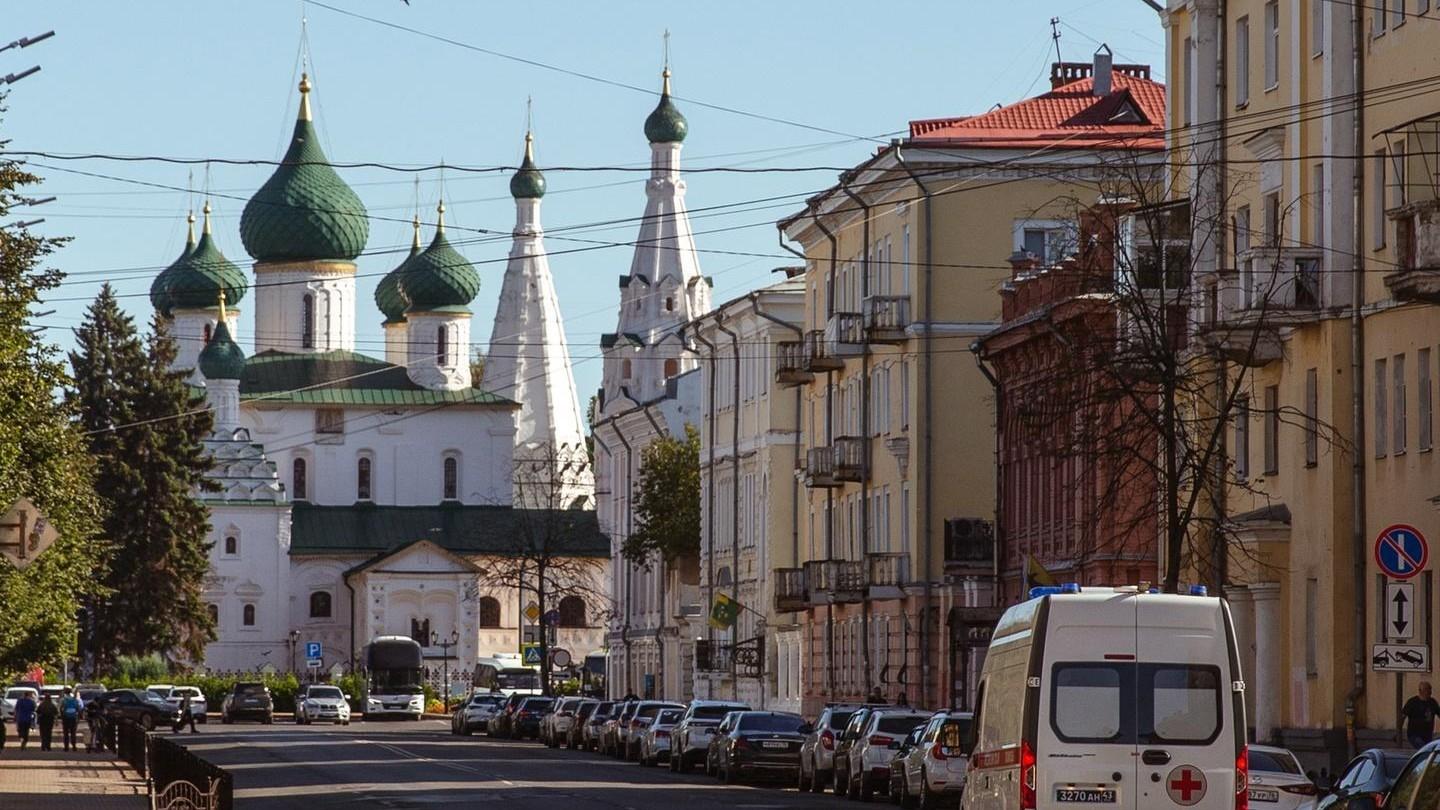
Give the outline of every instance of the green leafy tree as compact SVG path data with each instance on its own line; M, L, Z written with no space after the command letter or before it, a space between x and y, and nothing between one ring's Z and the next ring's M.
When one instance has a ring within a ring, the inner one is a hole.
M77 350L70 355L76 378L72 399L90 442L90 453L98 462L95 489L104 503L103 532L111 554L106 597L94 607L87 647L99 667L105 670L120 655L143 655L156 652L200 661L206 644L215 634L203 601L204 578L208 572L208 510L195 495L215 486L204 477L210 465L202 442L214 423L200 396L185 382L184 373L169 370L177 351L158 320L144 341L137 333L132 319L122 312L108 284L88 309L84 324L76 330Z
M668 435L653 441L642 453L640 478L635 495L637 528L622 544L622 554L630 563L649 567L659 556L667 565L679 559L698 556L701 536L699 455L700 443L698 430L692 425L686 424L684 439Z
M39 237L21 228L0 229L0 510L22 497L28 497L60 533L57 542L23 571L0 559L0 674L18 672L36 664L54 668L74 654L82 599L100 590L96 572L103 572L105 560L95 542L100 509L92 483L93 464L68 406L53 395L71 383L56 348L42 341L31 320L31 308L62 279L58 271L41 268L42 261L64 241ZM37 181L11 161L0 161L0 218L8 217L23 187Z

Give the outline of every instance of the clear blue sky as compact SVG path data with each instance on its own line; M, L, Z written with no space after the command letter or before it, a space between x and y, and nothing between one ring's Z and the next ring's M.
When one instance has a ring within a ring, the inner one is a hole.
M626 0L508 3L438 0L328 0L350 11L484 48L658 91L662 31L670 29L674 90L690 123L684 165L765 167L852 166L876 144L831 133L888 137L912 119L974 113L1042 91L1054 55L1049 19L1060 16L1064 58L1085 61L1103 39L1122 61L1151 63L1162 80L1163 36L1157 15L1140 0L940 0L882 4L812 0L706 3ZM297 0L103 3L92 0L11 1L0 29L0 43L55 28L57 37L28 49L0 52L0 75L40 64L44 70L14 85L0 127L12 150L275 160L283 153L296 111L302 4ZM642 125L655 96L482 53L307 4L306 11L316 118L327 153L336 162L513 166L520 157L527 96L533 96L538 158L542 166L645 166L649 156ZM74 237L54 263L71 275L45 308L50 337L68 349L86 303L108 278L138 320L149 320L148 286L183 246L187 193L60 171L74 169L184 189L189 167L151 162L32 160L45 182L36 194L60 199L17 218L46 217L43 233ZM553 255L594 244L559 239L633 240L635 223L566 231L565 227L638 216L644 211L643 174L551 171L543 215L582 399L599 385L598 336L615 327L618 276L628 271L631 248L624 246ZM777 248L774 221L835 179L833 170L801 173L695 174L687 179L691 210L787 195L792 199L693 218L702 268L714 278L717 303L763 284L789 259ZM373 169L343 170L374 218L368 250L404 249L415 196L413 175ZM508 232L514 220L505 174L451 172L444 177L449 224ZM263 182L271 167L212 165L217 244L230 259L249 269L237 228L244 200ZM509 240L455 233L482 276L473 340L487 342ZM375 281L400 260L397 254L361 257L357 349L382 355L381 317L371 302ZM420 174L421 217L432 218L440 177ZM827 132L704 108L695 100L802 123ZM244 302L240 342L248 349L253 291ZM197 190L207 183L206 167L192 167Z

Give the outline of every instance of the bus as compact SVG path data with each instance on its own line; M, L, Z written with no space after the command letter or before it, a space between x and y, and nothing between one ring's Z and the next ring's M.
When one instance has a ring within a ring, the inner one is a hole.
M423 668L423 656L420 644L407 636L379 636L366 646L364 658L367 672L367 694L365 706L366 719L387 715L407 716L418 721L424 713Z
M542 693L539 673L536 668L521 665L518 660L509 660L500 657L478 658L472 678L472 688L477 691L499 692L508 696L517 693L538 695Z

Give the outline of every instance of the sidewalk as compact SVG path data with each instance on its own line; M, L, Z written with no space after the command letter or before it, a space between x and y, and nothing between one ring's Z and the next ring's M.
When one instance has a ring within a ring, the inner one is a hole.
M8 810L38 810L73 807L69 800L84 795L84 810L141 810L149 806L144 781L111 753L88 755L82 752L40 751L34 743L24 752L19 751L13 733L0 758L0 806Z

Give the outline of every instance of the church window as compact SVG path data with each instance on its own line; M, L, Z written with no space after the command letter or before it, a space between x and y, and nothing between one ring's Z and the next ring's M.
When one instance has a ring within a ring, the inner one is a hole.
M214 603L207 603L206 608L207 614L211 622L212 626L218 629L219 625L219 606Z
M678 360L671 358L664 361L664 375L666 379L676 376L678 373Z
M622 378L626 380L630 380L632 373L632 362L629 358L622 361Z
M358 459L357 466L357 499L364 501L372 500L372 459L367 456L363 456Z
M450 361L449 358L449 339L448 330L446 326L442 325L437 327L436 362L441 365L448 365Z
M246 627L253 627L256 623L256 609L254 604L245 604L242 609L242 625Z
M292 463L292 498L296 500L306 500L308 497L307 464L306 460L302 458L295 458Z
M410 623L411 627L411 639L424 646L430 646L430 621L428 618L424 619L412 618Z
M443 500L454 500L458 498L458 460L454 455L443 458Z
M208 344L212 337L212 326L208 323L206 323L203 328L204 338L204 344Z
M224 542L224 554L227 556L238 556L238 538L234 533L225 535Z
M315 300L313 294L307 292L302 298L302 348L310 349L315 347Z
M330 618L332 615L332 602L331 593L324 591L315 591L310 594L309 601L309 616L312 618Z
M316 410L316 433L339 434L344 433L344 409L332 408L321 408Z
M484 628L499 628L501 624L501 610L499 601L492 597L486 596L479 599L479 627Z
M668 311L673 311L675 307L675 300L673 296L668 296L665 301L665 309Z
M580 628L587 627L586 607L583 599L579 596L572 595L562 598L558 606L559 618L559 626L563 628Z

